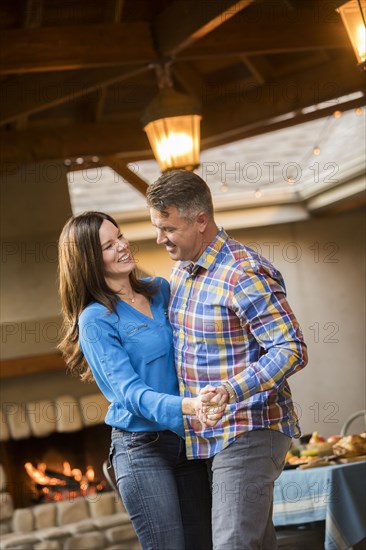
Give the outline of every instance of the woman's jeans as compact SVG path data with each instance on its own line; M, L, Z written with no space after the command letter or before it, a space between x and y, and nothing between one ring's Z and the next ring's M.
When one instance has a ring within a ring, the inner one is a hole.
M205 460L186 460L184 440L171 431L151 432L126 432L113 427L112 434L111 458L119 491L126 509L131 519L143 550L208 550L212 549L211 522L211 494Z

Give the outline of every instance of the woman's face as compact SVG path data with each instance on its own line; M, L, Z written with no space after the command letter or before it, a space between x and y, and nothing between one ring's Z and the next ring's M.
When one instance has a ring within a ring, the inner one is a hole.
M136 266L136 264L130 250L129 242L124 237L116 226L108 220L104 220L99 230L99 234L102 251L103 262L105 277L108 278L119 278L123 275L129 275Z

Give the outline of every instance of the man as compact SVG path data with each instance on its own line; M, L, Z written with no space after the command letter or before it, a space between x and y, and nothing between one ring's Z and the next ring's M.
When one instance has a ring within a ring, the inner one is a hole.
M207 458L212 476L213 507L212 514L214 550L273 550L277 547L272 518L273 486L282 469L291 439L300 435L287 378L306 365L307 355L300 328L286 300L285 287L281 274L265 258L231 238L215 224L211 193L206 183L196 174L181 169L163 175L148 189L147 198L152 222L157 232L157 243L165 246L170 257L178 262L173 269L171 280L170 320L173 327L176 361L181 394L188 397L200 394L205 402L205 393L215 388L215 397L206 405L208 418L215 404L228 403L224 416L213 428L201 423L197 417L188 417L185 423L187 458Z

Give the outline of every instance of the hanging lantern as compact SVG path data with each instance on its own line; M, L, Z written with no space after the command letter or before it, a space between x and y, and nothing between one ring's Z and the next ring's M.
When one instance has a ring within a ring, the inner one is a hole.
M142 119L146 133L155 157L163 173L167 170L181 168L193 171L199 164L200 144L200 123L201 117L199 104L189 96L178 92L172 87L165 87L159 90L158 94L147 107Z
M358 64L361 68L366 69L366 0L350 0L338 8L337 10L340 14L350 40L357 58Z

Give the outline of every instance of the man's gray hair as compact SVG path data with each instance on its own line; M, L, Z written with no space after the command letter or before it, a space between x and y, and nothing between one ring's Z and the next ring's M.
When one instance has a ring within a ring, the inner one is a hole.
M212 220L213 216L213 205L211 192L207 184L201 177L194 173L186 170L173 170L163 174L149 187L146 195L148 206L158 211L164 215L170 207L176 207L180 214L192 221L197 214L201 211L205 211Z

